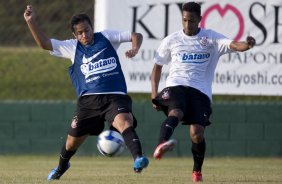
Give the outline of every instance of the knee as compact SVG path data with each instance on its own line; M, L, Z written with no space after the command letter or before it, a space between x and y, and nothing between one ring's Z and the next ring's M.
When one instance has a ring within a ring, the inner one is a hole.
M65 147L66 145L66 150L69 151L73 151L77 149L77 147L74 143L73 141L69 140L67 140L66 144Z
M121 133L125 130L130 127L133 127L133 123L132 123L129 121L123 121L125 122L121 122L117 124L116 124L115 128Z
M133 127L134 122L133 117L131 114L127 114L123 113L125 114L120 114L116 116L113 123L112 122L112 126L118 130L118 131L122 133L124 130L130 127Z
M87 135L80 137L75 137L68 135L67 140L65 146L66 146L66 150L68 151L72 151L77 150L80 145L82 144L85 139L86 139Z
M179 120L180 122L182 118L183 118L184 114L182 111L183 110L177 109L173 109L169 112L168 116L174 116L178 118Z
M204 134L202 133L196 132L192 132L191 134L190 132L190 137L193 143L199 144L200 143L204 140Z

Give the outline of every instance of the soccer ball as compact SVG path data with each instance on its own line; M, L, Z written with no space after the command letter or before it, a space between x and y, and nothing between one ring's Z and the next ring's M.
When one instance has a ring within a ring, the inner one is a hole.
M120 133L117 132L112 130L106 130L99 134L97 142L97 147L100 153L105 156L111 157L120 155L123 151L125 147L125 143L123 138Z

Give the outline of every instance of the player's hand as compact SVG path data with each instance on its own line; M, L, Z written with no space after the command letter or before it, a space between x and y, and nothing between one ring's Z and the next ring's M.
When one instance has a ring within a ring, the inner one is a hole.
M135 48L131 49L125 52L125 56L128 58L132 58L138 53L138 49L133 49Z
M27 5L27 7L24 13L24 17L27 22L33 19L35 15L34 14L32 7L32 5Z
M152 103L153 108L158 111L161 111L161 108L158 106Z
M157 105L153 103L152 104L153 108L158 111L162 110L160 109L162 108ZM152 92L151 97L152 101L157 97L157 93Z
M249 46L249 48L251 48L256 44L256 40L251 36L248 36L246 40Z

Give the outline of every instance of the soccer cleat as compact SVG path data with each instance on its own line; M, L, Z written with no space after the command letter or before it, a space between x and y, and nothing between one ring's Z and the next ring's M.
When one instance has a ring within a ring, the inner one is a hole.
M192 176L192 181L195 182L202 182L203 180L202 175L200 171L196 172L198 171L193 171Z
M143 157L139 157L135 159L134 164L134 168L133 168L136 173L139 173L144 169L142 168L146 168L148 166L149 162L149 161L146 157L142 156Z
M59 171L58 168L59 167L57 167L53 169L52 169L47 178L47 180L50 180L48 181L53 180L59 180L62 175L70 168L70 163L68 163L67 168L63 171Z
M176 145L177 143L178 142L174 139L170 139L172 140L169 140L165 142L158 145L154 152L154 155L153 155L155 159L160 160L165 153L169 151L172 151Z

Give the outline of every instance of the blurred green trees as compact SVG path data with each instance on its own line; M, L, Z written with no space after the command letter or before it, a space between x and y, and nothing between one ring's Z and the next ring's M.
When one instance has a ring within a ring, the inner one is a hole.
M1 24L0 31L0 46L34 46L35 44L27 27L24 19L23 14L27 4L27 2L32 5L36 13L38 22L42 30L50 37L54 37L60 39L66 39L72 37L72 36L69 24L72 15L83 12L88 14L92 21L94 16L94 0L50 0L46 1L42 0L0 0L0 20Z

